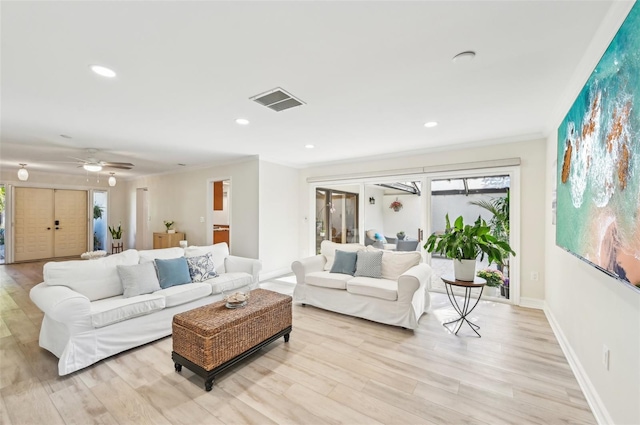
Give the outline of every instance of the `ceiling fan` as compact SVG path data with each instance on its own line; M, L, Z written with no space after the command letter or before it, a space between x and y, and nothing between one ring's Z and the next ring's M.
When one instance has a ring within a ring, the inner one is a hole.
M100 172L103 168L120 169L128 170L133 168L134 164L126 162L113 162L100 160L95 157L97 150L95 149L88 149L88 153L89 157L85 159L74 157L70 157L78 162L75 162L78 166L83 168L88 171L93 172Z

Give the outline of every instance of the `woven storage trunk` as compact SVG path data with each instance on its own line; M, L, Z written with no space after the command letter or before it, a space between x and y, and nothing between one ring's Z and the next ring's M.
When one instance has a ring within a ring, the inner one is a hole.
M290 326L292 322L291 297L263 289L251 290L248 304L243 308L229 309L225 307L225 300L175 315L173 319L173 351L206 370L210 371L229 360L241 354Z

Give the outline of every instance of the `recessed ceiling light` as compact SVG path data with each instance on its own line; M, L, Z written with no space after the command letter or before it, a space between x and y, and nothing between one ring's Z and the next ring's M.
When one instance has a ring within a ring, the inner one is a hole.
M454 63L458 63L469 62L475 58L476 54L474 51L464 51L454 56L452 60Z
M425 127L430 128L434 127L438 125L438 123L434 121L429 121L431 122L426 122L424 125Z
M309 149L313 149L315 146L312 144L308 144L304 146L306 147L305 148Z
M236 123L240 125L247 125L249 124L249 120L244 118L239 118L235 120Z
M112 78L116 77L116 72L109 68L104 67L99 65L91 65L90 68L93 72L101 76L108 78Z

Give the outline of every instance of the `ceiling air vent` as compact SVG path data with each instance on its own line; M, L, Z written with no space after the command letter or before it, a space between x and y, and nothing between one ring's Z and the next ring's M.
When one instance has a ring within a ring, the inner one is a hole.
M250 99L277 112L287 109L303 105L305 104L303 102L279 87L252 97Z

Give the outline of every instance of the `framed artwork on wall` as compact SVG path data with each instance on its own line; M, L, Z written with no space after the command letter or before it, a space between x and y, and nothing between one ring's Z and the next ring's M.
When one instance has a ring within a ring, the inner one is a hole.
M556 227L556 241L557 245L640 292L640 52L640 3L636 3L631 10L565 117L558 129Z

